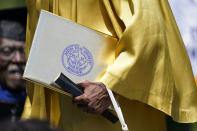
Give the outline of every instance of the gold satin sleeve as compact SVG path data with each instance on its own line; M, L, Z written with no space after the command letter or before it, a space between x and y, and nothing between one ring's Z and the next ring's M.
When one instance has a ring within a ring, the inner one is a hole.
M109 88L120 95L129 99L130 100L136 100L147 104L173 117L173 119L179 122L193 122L197 121L197 90L188 57L182 40L173 16L167 0L151 0L147 1L141 0L128 0L128 4L130 8L129 12L131 12L132 16L129 20L122 17L121 13L123 9L113 4L117 4L117 0L112 0L112 4L104 4L109 14L116 14L124 24L126 28L121 34L119 28L115 28L119 39L118 45L116 51L116 59L113 64L109 65L106 72L100 81L104 83ZM114 7L116 11L109 10ZM112 21L114 21L112 16ZM117 27L118 25L113 26ZM119 23L117 23L121 27Z

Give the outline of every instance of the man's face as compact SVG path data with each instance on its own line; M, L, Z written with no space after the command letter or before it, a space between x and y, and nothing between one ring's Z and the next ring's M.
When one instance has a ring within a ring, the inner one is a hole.
M4 38L0 38L0 83L5 84L8 89L13 90L20 90L25 87L25 83L23 79L22 81L22 76L25 66L25 42L21 41L17 41Z

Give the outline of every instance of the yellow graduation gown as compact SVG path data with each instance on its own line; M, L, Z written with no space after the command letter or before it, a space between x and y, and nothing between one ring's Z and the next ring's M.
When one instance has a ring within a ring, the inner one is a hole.
M116 58L112 64L108 66L104 74L100 80L109 88L119 95L118 100L123 111L128 126L131 131L165 131L165 124L164 113L172 116L174 120L181 122L192 122L197 121L197 90L187 54L167 0L27 0L28 11L27 32L27 40L26 51L28 56L39 15L40 9L44 9L71 20L94 29L117 37L119 40L116 51ZM121 131L120 123L112 124L98 115L92 115L84 113L75 107L67 96L60 95L50 90L28 82L27 89L28 97L23 115L24 119L34 117L42 119L48 119L53 123L69 131L98 131L102 130Z
M196 86L197 84L197 77L196 79Z

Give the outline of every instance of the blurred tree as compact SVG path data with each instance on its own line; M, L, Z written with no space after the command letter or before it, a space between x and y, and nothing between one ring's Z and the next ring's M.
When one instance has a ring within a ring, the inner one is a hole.
M11 8L15 8L22 7L26 6L26 0L0 0L0 10Z

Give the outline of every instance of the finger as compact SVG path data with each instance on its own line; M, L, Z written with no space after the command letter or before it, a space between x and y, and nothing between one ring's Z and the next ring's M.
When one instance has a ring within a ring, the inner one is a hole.
M89 103L90 101L85 93L81 95L74 98L74 101L82 101L86 103Z
M78 107L79 108L84 112L95 114L96 114L96 111L92 108L88 106L88 104L84 105L77 105Z
M81 95L76 97L75 96L73 100L76 101L82 101L84 98L83 94Z
M76 83L76 84L81 87L84 88L88 86L89 86L90 82L91 81L86 80L78 83Z
M87 112L89 113L96 114L100 114L99 110L98 112L98 107L97 106L93 106L88 104Z
M84 101L73 101L74 104L81 105L88 105L88 102Z
M108 101L99 101L95 102L89 102L88 104L88 108L91 109L92 112L98 114L100 114L109 107L110 103L109 105Z

